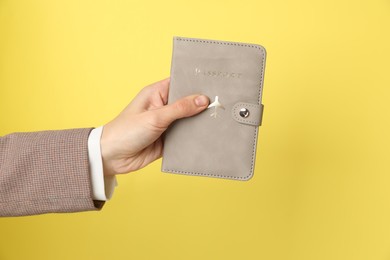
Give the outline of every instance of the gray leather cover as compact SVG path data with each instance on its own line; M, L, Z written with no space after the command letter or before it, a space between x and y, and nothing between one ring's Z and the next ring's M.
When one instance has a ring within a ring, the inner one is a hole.
M168 103L172 103L178 99L191 94L203 94L208 96L212 105L216 99L221 106L212 106L194 117L178 120L167 130L165 138L162 167L163 172L233 179L238 180L248 180L253 176L258 132L258 128L261 123L263 108L261 102L263 83L266 52L263 46L252 44L178 37L174 37L171 70L171 79Z

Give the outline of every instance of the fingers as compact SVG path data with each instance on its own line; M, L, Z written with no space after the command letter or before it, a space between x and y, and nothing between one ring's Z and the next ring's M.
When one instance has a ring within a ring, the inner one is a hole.
M167 128L172 122L178 119L195 115L206 109L209 103L208 97L201 95L194 95L185 97L169 105L166 105L168 101L168 97L170 78L168 78L154 83L144 88L122 113L125 116L137 114L148 111L148 114L146 115L149 119L150 124L161 129Z
M126 109L129 113L133 113L133 114L160 107L166 104L168 100L170 78L166 78L166 79L156 82L142 89L135 98L131 102Z
M155 87L159 93L160 96L163 101L164 105L167 104L168 100L169 87L170 83L170 78L166 78L166 79L160 81L156 83L155 82Z
M154 112L157 120L158 127L167 128L170 124L176 120L181 118L190 117L197 114L206 109L209 103L208 97L201 95L191 95L193 96L188 96L176 101L173 104L167 105L151 112Z
M154 83L146 87L140 92L140 96L143 97L144 102L145 101L149 101L149 97L154 97L158 98L163 101L163 104L166 104L168 100L169 87L170 83L170 78L167 78L160 81Z

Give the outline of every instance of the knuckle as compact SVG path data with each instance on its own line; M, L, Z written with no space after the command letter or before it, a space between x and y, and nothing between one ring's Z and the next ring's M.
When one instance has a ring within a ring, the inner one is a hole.
M161 117L154 113L151 113L151 114L149 118L149 124L154 127L157 128L159 128L164 124L161 118Z
M151 113L151 116L149 117L148 124L150 128L149 130L160 132L165 130L168 126L170 122L164 117L156 113Z
M184 115L188 114L191 110L191 102L187 99L183 99L185 100L180 100L180 101L175 103L174 105L174 109L179 113L177 114Z

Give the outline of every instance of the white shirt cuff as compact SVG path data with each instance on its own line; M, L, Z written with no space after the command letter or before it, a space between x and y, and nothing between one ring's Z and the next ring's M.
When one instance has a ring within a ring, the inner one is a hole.
M101 153L100 139L102 134L103 126L91 130L88 140L88 154L91 177L92 193L94 201L95 200L105 201L108 200L112 197L114 190L117 185L117 181L115 176L104 176L103 171L103 165Z

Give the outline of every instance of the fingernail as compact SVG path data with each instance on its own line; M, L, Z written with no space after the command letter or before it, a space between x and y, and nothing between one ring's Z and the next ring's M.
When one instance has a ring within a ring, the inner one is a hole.
M195 103L196 105L200 107L207 105L209 101L207 97L202 95L201 95L197 97L196 96Z

